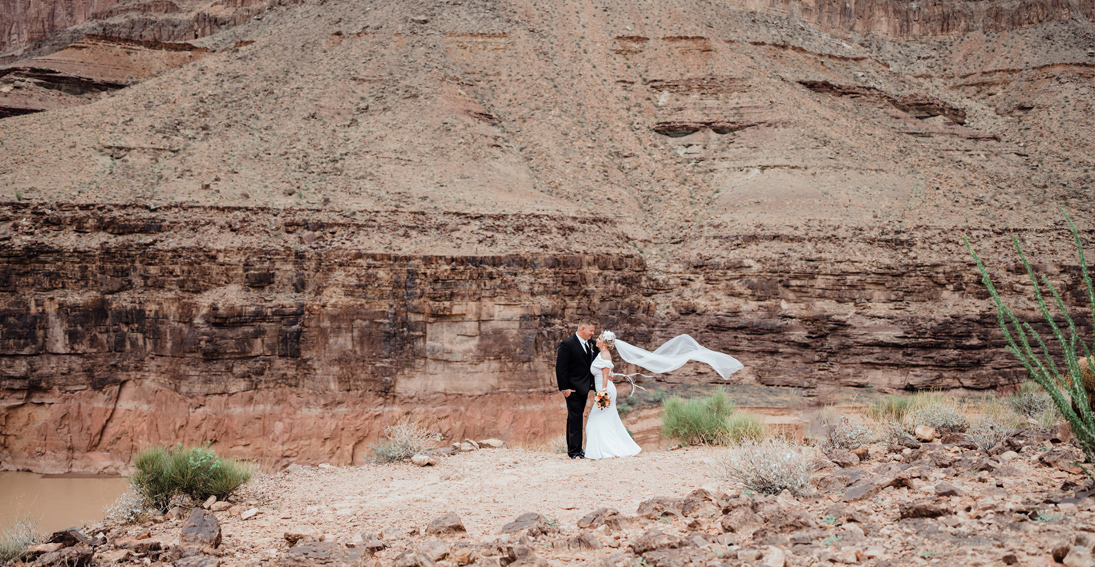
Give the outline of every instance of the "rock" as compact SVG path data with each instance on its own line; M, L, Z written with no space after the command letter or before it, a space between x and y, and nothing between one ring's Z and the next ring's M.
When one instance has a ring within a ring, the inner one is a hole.
M437 464L437 460L433 457L428 455L418 454L411 457L411 463L419 467L432 466Z
M436 540L432 540L422 543L417 549L418 552L424 555L434 562L440 561L449 555L450 551L449 546L443 542Z
M290 546L294 546L299 542L307 538L309 539L318 541L322 537L322 533L318 530L310 526L302 525L298 525L287 531L283 535L284 539L289 542Z
M213 556L201 554L191 555L193 556L184 557L174 561L174 567L219 567L220 563L220 559Z
M852 453L862 462L869 459L870 450L870 446L863 446L850 450L851 454Z
M574 551L592 550L604 548L604 546L593 532L589 530L581 530L577 535L569 537L559 538L552 542L552 546L556 549Z
M499 449L506 448L506 443L499 439L492 438L478 441L479 448Z
M413 16L409 19L414 23L421 24L427 24L429 21L429 19L423 16Z
M1066 423L1059 423L1051 429L1048 437L1051 442L1056 443L1067 443L1072 440L1073 437L1071 427Z
M510 567L548 567L548 562L537 556L533 551L531 547L524 545L515 545L504 548L502 555L502 562Z
M306 467L296 463L292 463L284 470L288 473L292 473L299 472L306 470Z
M478 447L470 443L466 442L459 445L458 450L462 452L468 452L477 451Z
M884 488L891 483L894 479L886 479L884 480L872 477L864 480L850 487L845 491L843 500L846 502L851 502L863 500L871 498L878 494Z
M472 563L475 552L474 548L468 546L463 547L458 547L452 550L450 554L451 559L458 565L462 566Z
M531 537L535 537L559 530L548 525L542 515L532 512L523 514L511 522L503 526L501 533L506 534L519 532L523 530L527 530L526 534Z
M684 499L664 497L656 497L643 501L638 505L637 515L652 518L659 518L663 516L683 516L683 509Z
M915 428L913 432L917 440L921 442L930 442L936 438L936 430L933 428L928 426L920 425Z
M600 508L590 513L578 520L577 527L584 529L590 529L599 527L603 525L608 529L614 531L625 529L631 524L631 518L626 517L619 515L618 511L612 508Z
M279 558L278 564L288 567L313 567L319 565L338 567L348 567L361 565L363 561L364 550L358 549L348 549L332 542L307 541L294 546ZM433 566L432 561L427 564Z
M765 567L784 567L787 561L785 552L780 548L773 546L769 546L765 552L761 565Z
M963 493L960 489L950 484L944 483L939 483L934 488L936 495L942 497L959 496Z
M1058 542L1051 547L1051 555L1056 562L1061 563L1068 554L1072 544L1069 540L1063 540Z
M1018 564L1019 560L1017 555L1014 553L1008 553L1001 557L1001 562L1006 565L1013 565Z
M464 439L463 444L469 445L473 447L474 450L479 450L480 448L479 444L475 441L471 439Z
M66 547L81 544L89 544L89 539L76 527L72 527L59 531L53 532L47 541L49 543L59 543Z
M934 499L924 499L913 502L899 504L899 513L901 519L914 518L934 518L951 514L951 510L946 504Z
M214 495L210 495L204 502L201 507L205 509L209 509L213 504L217 502L217 497Z
M241 520L248 520L254 517L258 514L259 510L256 508L252 508L240 513Z
M1091 550L1080 546L1071 546L1068 551L1067 554L1061 562L1067 567L1092 567L1095 563Z
M749 508L744 507L740 507L733 510L727 514L721 519L720 524L724 532L732 532L741 535L749 535L758 528L762 524L763 520Z
M31 564L35 567L57 566L60 567L91 567L93 558L93 550L89 547L83 544L78 544L71 546L65 547L56 551L45 553Z
M220 544L222 536L219 522L214 514L201 508L195 508L183 524L180 536L180 540L183 545L194 545L200 547L218 548Z
M834 450L829 454L829 458L836 464L842 468L846 468L853 467L859 464L860 460L858 456L850 451L844 450Z
M223 501L219 501L212 504L209 509L214 512L222 512L230 510L233 506L231 503Z
M431 521L426 530L426 533L432 535L447 535L467 532L460 519L456 514L449 513L438 517Z
M682 543L682 539L676 536L663 533L658 528L653 528L647 531L634 541L629 544L629 547L637 556L650 551L679 547Z
M150 539L124 538L120 538L114 541L115 547L130 550L136 553L145 554L152 551L161 549L161 541Z
M1059 445L1049 451L1042 454L1039 459L1042 464L1056 468L1063 471L1078 474L1083 471L1073 462L1083 462L1084 458L1083 453L1077 448L1070 445Z
M100 565L110 565L123 562L130 558L134 553L128 549L110 549L112 550L97 551L94 555L94 562Z
M59 550L65 547L65 545L61 543L44 543L28 547L25 551L25 554L33 558L41 555Z

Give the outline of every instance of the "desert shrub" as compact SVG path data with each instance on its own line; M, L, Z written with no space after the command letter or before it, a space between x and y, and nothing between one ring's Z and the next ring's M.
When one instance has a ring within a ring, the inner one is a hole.
M872 441L874 436L870 428L858 420L854 420L846 416L841 416L837 421L826 425L826 437L822 445L822 450L828 453L834 450L848 450L855 449Z
M746 440L758 441L762 440L766 437L768 432L767 427L762 418L751 412L745 411L735 411L727 420L727 429L726 438L733 443L740 443Z
M8 527L0 534L0 564L6 564L22 558L28 547L39 542L41 538L35 531L36 522L27 517L23 517L12 521Z
M440 433L432 431L419 422L408 417L404 418L385 428L383 439L372 447L374 453L373 460L378 463L388 463L401 461L434 447L441 439Z
M1013 235L1013 244L1032 284L1033 295L1044 321L1057 345L1061 354L1056 360L1041 334L1029 323L1021 321L1002 300L981 260L973 250L967 239L962 239L974 259L997 312L999 325L1007 343L1007 348L1022 364L1031 378L1044 389L1069 425L1088 462L1095 462L1095 415L1092 408L1095 396L1095 374L1091 369L1092 348L1079 335L1077 328L1060 295L1045 274L1039 279L1024 254L1017 237ZM1092 320L1095 324L1095 287L1089 274L1084 250L1076 227L1066 213L1066 220L1071 230L1077 251L1079 268L1088 300ZM1049 291L1066 328L1062 328L1048 308L1042 286ZM1095 479L1095 473L1083 468L1088 475ZM1038 347L1037 353L1031 342Z
M1008 405L1018 414L1028 418L1036 419L1046 410L1053 408L1053 401L1043 388L1033 381L1027 380L1022 383L1018 392L1006 399Z
M1059 411L1055 407L1051 407L1037 415L1034 419L1037 425L1044 428L1049 429L1056 427L1063 419Z
M985 416L971 425L966 432L966 438L982 451L987 452L998 444L1005 440L1016 431L1013 425L990 416Z
M729 433L728 418L734 413L735 407L728 394L722 388L718 388L712 395L702 398L683 399L679 397L673 397L665 402L662 417L662 435L679 440L688 444L716 444L725 442Z
M744 485L746 489L765 494L780 494L784 489L800 496L808 492L810 475L812 471L810 460L793 445L783 439L771 438L760 442L747 441L740 445L729 449L723 457L714 463L715 474L720 480L738 482Z
M131 486L128 490L121 495L111 504L106 507L103 512L106 519L125 524L141 523L150 516L149 511L153 508L146 498Z
M865 414L868 418L880 422L899 422L903 421L913 402L912 398L908 396L896 395L888 395L880 399L876 400L867 406Z
M136 492L156 508L165 509L172 496L183 495L200 502L212 495L224 500L252 477L251 467L231 459L218 457L208 446L184 448L180 442L174 449L156 447L139 451L134 460L136 470L130 481Z
M922 425L934 428L937 432L964 432L969 426L968 420L956 400L937 392L920 392L913 397L911 407L906 414L904 422L907 431L913 431L917 427Z

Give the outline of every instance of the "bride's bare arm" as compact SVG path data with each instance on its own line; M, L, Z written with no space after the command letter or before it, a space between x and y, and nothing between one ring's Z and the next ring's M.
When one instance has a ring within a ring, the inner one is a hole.
M609 384L611 380L611 370L608 368L602 368L603 384L603 389L607 389Z

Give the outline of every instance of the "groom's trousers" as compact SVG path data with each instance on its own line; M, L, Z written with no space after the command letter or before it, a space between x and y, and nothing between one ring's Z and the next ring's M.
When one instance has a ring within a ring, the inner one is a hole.
M583 438L583 419L585 407L588 396L588 391L575 391L565 398L568 412L567 419L566 432L567 448L568 456L573 457L583 454L582 446Z

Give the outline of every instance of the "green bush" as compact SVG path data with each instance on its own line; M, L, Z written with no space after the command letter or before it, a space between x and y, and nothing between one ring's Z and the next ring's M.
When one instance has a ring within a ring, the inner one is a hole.
M736 409L727 392L719 387L712 395L698 399L694 398L686 400L678 397L671 398L664 403L661 432L663 436L676 439L688 444L717 444L726 442L730 431L729 419Z
M735 443L740 443L747 440L756 441L760 441L767 437L768 432L767 427L762 418L750 412L744 411L736 411L727 419L727 432L726 437L731 441Z
M888 395L871 403L867 408L865 412L866 416L878 422L902 422L912 405L912 400L909 396L895 395Z
M134 463L137 470L129 480L137 492L153 505L165 510L171 498L177 495L185 495L196 501L202 501L212 495L224 500L252 477L251 468L232 459L220 459L209 446L184 448L180 442L174 449L159 447L142 450L136 455Z
M1061 353L1060 359L1055 359L1042 336L1030 323L1022 321L1006 306L992 282L987 270L964 236L962 240L974 259L997 312L999 325L1007 343L1007 348L1022 364L1031 378L1044 389L1069 425L1088 462L1095 462L1095 415L1092 410L1089 387L1085 387L1084 372L1080 361L1092 356L1092 347L1080 337L1077 328L1060 295L1045 274L1039 279L1024 254L1017 237L1013 235L1012 239L1016 252L1030 279L1035 299L1042 317ZM1084 250L1076 227L1066 213L1065 218L1071 230L1077 251L1079 268L1089 304L1091 320L1095 324L1095 287L1089 274ZM1043 292L1043 287L1049 291L1067 329L1062 329L1048 307ZM1083 467L1088 476L1095 477L1087 467Z
M23 517L12 521L10 525L0 534L0 565L9 563L22 558L27 548L39 542L41 539L34 529L36 522L27 517Z

